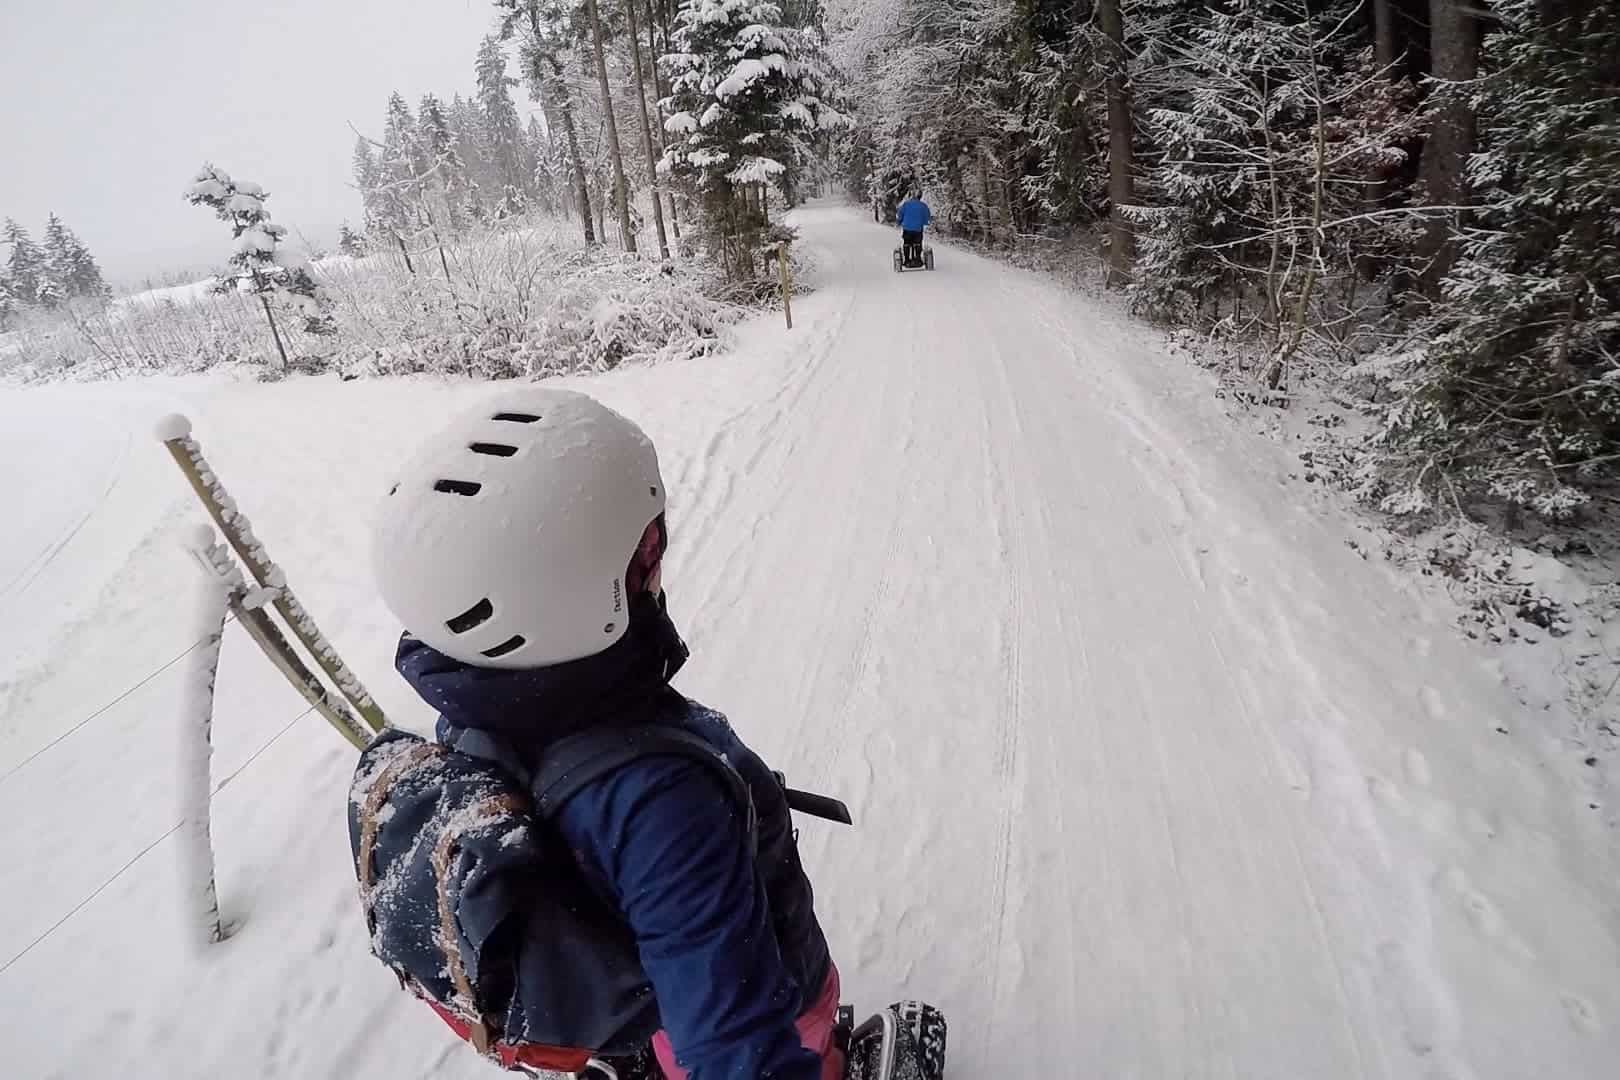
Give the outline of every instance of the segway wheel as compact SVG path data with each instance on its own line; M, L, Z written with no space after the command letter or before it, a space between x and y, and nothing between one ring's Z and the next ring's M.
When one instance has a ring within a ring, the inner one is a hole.
M926 270L930 271L934 270L934 255L931 247L924 250L924 266Z
M902 272L902 255L901 251L897 249L893 254L893 268L896 273Z

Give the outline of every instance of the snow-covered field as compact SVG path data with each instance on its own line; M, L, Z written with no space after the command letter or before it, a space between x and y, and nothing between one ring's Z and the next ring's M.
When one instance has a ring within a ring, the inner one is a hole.
M1428 592L1348 549L1342 513L1284 481L1296 465L1281 448L1231 426L1201 374L1158 352L1145 332L1087 300L941 244L937 273L893 275L890 233L837 208L800 213L822 288L795 305L795 331L768 317L741 326L728 353L575 381L641 421L659 444L672 500L671 604L695 653L678 686L719 708L794 781L847 799L856 830L804 821L802 842L849 998L867 1008L904 994L934 998L952 1018L951 1077L1604 1078L1620 1059L1620 892L1613 813L1558 742L1552 715L1520 705L1490 657L1455 635L1451 611ZM394 462L445 413L491 388L445 381L296 379L272 385L197 378L8 389L0 397L0 468L12 513L0 554L0 1058L16 1077L465 1078L492 1074L366 954L342 819L352 752L228 629L215 733L215 835L230 942L192 948L177 910L176 707L195 576L177 538L201 513L148 429L160 414L187 411L206 451L311 610L392 716L415 726L431 719L389 668L396 628L367 583L366 516Z

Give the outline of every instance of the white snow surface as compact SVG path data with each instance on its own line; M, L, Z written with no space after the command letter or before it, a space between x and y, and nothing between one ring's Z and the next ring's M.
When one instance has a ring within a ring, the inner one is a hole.
M719 709L792 782L846 799L855 829L804 820L801 844L848 999L867 1010L905 995L931 998L950 1016L950 1077L1608 1078L1620 1057L1615 813L1590 799L1539 712L1521 705L1432 594L1346 548L1344 512L1285 483L1287 452L1229 423L1201 374L1111 308L941 243L935 273L893 274L893 234L842 208L814 207L793 217L819 265L819 291L794 301L795 330L767 316L740 327L724 354L568 381L640 421L660 447L673 531L665 584L694 655L677 688ZM180 411L331 639L393 718L421 729L432 716L390 669L397 628L368 581L366 512L404 456L452 410L499 388L434 380L236 382L213 377L8 389L0 398L0 465L13 506L0 561L0 1047L7 1077L468 1079L495 1075L368 955L343 822L354 752L227 626L215 708L213 834L228 942L202 949L184 916L177 806L184 664L199 573L182 545L203 513L151 431L157 418Z

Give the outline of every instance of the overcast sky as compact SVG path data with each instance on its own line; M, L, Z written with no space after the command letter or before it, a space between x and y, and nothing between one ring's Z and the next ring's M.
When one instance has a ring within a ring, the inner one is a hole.
M415 106L422 93L469 94L474 87L473 65L480 38L493 27L496 11L490 0L276 0L262 4L208 0L0 0L0 217L15 217L39 240L47 214L53 211L86 242L111 280L129 280L148 272L208 265L227 250L223 223L184 202L179 193L205 159L268 190L274 220L324 239L345 219L359 224L359 200L351 185L352 123L379 138L387 95L396 88ZM526 94L520 86L513 94L526 113Z

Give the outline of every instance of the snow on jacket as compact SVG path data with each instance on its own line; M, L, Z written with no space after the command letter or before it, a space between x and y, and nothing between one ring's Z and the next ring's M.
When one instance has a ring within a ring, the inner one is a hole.
M928 205L919 199L914 198L906 201L899 208L897 216L899 227L906 231L920 232L927 226L931 218L930 211Z
M814 914L812 891L800 861L785 796L768 767L740 740L721 714L686 699L667 685L687 653L660 603L648 597L633 602L630 632L613 647L595 656L543 669L503 670L469 667L406 635L395 659L400 673L441 716L436 737L448 747L496 762L526 784L547 744L591 725L659 723L683 728L719 749L747 783L755 803L757 852L751 854L745 819L712 768L688 757L649 755L589 783L551 818L606 908L625 920L634 934L666 1033L693 1080L814 1080L822 1065L801 1043L794 1022L822 986L829 966L827 944ZM568 978L567 972L517 972L517 978Z

